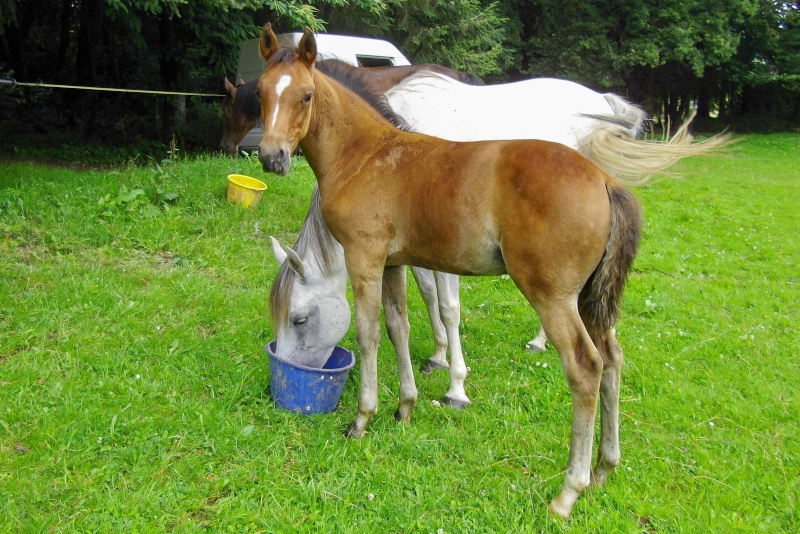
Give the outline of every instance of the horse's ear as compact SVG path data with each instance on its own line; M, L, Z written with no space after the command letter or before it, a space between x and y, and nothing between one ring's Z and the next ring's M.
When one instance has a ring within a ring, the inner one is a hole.
M287 259L289 266L301 279L305 279L305 266L300 256L292 249L287 247L283 249L287 255Z
M224 82L226 92L232 97L235 97L236 92L237 88L225 77Z
M278 264L282 264L286 260L287 256L286 252L284 250L278 241L272 236L270 236L272 247L273 254Z
M267 22L262 29L260 40L260 52L263 59L267 62L279 49L279 45L276 37L271 27L271 23Z
M307 25L304 30L304 33L298 45L298 54L300 61L304 63L308 68L312 68L315 63L317 55L317 47L316 40L313 33Z
M283 247L274 237L270 236L272 246L273 254L277 262L282 265L286 261L288 260L288 266L302 278L305 278L305 266L302 260L296 252L292 249L287 247Z

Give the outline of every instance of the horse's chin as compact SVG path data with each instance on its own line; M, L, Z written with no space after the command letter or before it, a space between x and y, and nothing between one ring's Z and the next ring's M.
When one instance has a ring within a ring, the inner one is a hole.
M281 176L285 176L288 173L292 159L286 158L281 159L277 158L260 158L262 165L262 170L266 173L274 173Z
M291 150L287 147L283 147L276 149L266 149L260 146L258 157L262 165L263 171L267 173L271 172L282 176L288 173L291 163Z
M269 173L271 172L276 174L280 176L284 176L288 174L289 166L287 165L278 166L278 167L262 164L262 168L265 173Z

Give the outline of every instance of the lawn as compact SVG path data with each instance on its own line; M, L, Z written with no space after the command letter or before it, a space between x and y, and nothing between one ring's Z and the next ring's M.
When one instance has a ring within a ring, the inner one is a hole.
M727 157L683 161L678 168L685 176L634 189L644 208L643 242L624 296L618 335L626 355L621 396L621 464L605 488L585 492L567 523L552 520L545 508L561 487L569 439L570 398L555 350L533 355L523 349L538 327L535 316L507 277L462 278L462 340L470 372L466 389L474 404L461 412L437 405L449 382L445 374L416 375L420 395L410 425L396 425L397 375L393 350L384 334L379 355L380 407L363 440L345 440L341 433L356 413L359 366L352 371L337 411L304 417L274 408L269 397L268 361L262 347L273 337L265 304L276 269L267 236L291 243L301 225L315 179L303 159L297 157L287 178L263 174L256 159L207 156L132 163L99 170L4 160L0 178L0 532L422 532L795 532L799 530L800 456L798 267L800 263L800 135L744 136ZM268 183L265 197L255 210L246 210L225 202L225 175L232 172L251 175ZM423 304L410 281L411 350L417 368L434 348ZM341 344L356 349L353 328Z

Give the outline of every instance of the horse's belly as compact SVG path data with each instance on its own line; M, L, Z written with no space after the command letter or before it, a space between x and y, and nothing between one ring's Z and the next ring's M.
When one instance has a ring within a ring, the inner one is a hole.
M408 243L401 249L390 253L387 263L391 265L409 265L426 268L430 270L468 276L482 276L506 274L506 268L499 245L493 242L474 239L470 246L464 247L456 243L441 240L422 243Z

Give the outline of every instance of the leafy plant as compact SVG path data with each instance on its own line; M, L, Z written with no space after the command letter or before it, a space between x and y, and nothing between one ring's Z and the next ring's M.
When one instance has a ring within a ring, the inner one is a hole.
M148 200L144 190L140 188L129 190L123 185L117 194L107 193L103 196L99 198L97 203L101 210L100 216L105 217L110 217L117 215L121 212L132 212L136 210L141 206L148 204Z

